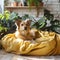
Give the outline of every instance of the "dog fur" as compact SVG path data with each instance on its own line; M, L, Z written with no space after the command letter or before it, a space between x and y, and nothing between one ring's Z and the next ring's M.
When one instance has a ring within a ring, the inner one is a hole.
M24 40L30 40L35 39L37 34L36 35L36 30L30 28L31 20L28 20L28 19L24 21L20 20L16 20L15 25L16 23L16 28L17 26L15 34L16 38L20 38Z

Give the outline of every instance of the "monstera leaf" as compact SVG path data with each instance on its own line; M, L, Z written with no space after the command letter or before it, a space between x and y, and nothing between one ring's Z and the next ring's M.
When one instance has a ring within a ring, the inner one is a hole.
M46 23L46 19L47 18L43 17L41 18L32 24L32 27L37 27L35 28L40 29L44 27Z
M58 33L60 33L60 26L58 25L55 26L54 25L52 30Z
M29 15L27 14L26 14L22 16L22 20L24 20L29 19Z
M12 12L10 16L10 20L14 20L18 19L18 13Z
M55 20L51 22L52 26L52 30L58 33L60 33L60 21L59 20Z
M54 19L54 15L50 13L50 11L46 9L44 9L44 16L49 20L53 20Z

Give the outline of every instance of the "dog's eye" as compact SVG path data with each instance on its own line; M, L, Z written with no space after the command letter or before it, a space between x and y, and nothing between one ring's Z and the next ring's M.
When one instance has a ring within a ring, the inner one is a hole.
M23 24L20 25L23 26Z

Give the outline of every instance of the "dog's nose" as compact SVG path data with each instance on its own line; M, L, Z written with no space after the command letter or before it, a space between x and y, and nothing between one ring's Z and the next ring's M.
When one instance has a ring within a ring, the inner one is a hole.
M25 27L25 30L27 30L27 27Z

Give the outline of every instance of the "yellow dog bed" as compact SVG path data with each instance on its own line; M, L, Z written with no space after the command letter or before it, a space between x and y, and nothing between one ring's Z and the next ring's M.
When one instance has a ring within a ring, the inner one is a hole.
M10 52L17 54L28 55L41 55L39 56L44 55L56 55L60 54L60 35L53 32L49 32L45 31L46 32L40 31L39 32L40 36L41 37L35 40L32 40L28 41L30 40L25 40L25 41L21 39L16 39L14 34L8 34L2 38L1 42L3 47L5 50L5 51Z

